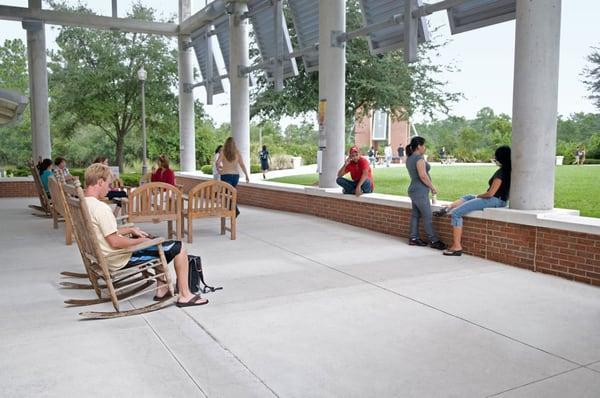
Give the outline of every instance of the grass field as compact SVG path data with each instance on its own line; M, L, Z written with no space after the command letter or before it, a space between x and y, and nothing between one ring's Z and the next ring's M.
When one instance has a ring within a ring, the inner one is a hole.
M600 166L561 166L556 168L555 197L555 207L573 209L579 209L582 216L600 217ZM432 167L430 173L432 179L438 190L438 200L451 200L468 193L477 194L486 191L488 180L495 170L496 166L470 166ZM406 168L378 168L374 169L375 192L380 193L406 196L409 183L409 179ZM318 185L318 174L313 174L277 178L270 181L303 185Z

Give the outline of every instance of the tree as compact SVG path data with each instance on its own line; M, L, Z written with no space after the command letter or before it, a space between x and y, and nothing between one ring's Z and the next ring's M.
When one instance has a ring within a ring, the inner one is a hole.
M140 92L137 71L142 65L147 71L145 98L148 134L171 134L177 123L177 100L173 89L177 83L177 57L168 40L162 36L137 33L129 33L73 27L62 27L56 41L59 49L51 52L50 75L51 98L50 107L56 133L72 135L78 127L92 125L104 132L114 144L116 162L123 171L125 138L134 129L139 128L141 117ZM154 20L154 10L135 3L127 17L150 21ZM69 7L51 0L51 5L54 9L75 11L84 15L92 12L83 5ZM169 145L176 144L167 140ZM141 144L138 149L141 154Z
M28 87L27 58L25 45L22 40L18 39L12 40L5 40L0 50L0 86L1 88L14 90L28 96ZM22 116L22 120L17 124L2 128L0 131L0 164L7 164L24 165L31 157L31 124L29 107L28 106Z
M592 53L586 59L592 64L584 69L584 75L586 76L586 80L583 81L588 87L590 94L588 98L592 100L595 106L600 110L600 48L596 47L592 47Z
M357 38L347 43L346 86L346 123L347 129L353 130L354 118L374 109L382 109L392 114L395 119L406 118L418 110L430 115L437 110L447 112L450 104L458 99L460 94L447 92L444 82L436 80L436 76L444 67L434 64L432 58L440 46L430 42L420 47L420 62L408 65L404 63L401 51L394 51L376 56L369 55L368 41L364 38ZM280 119L283 115L298 116L316 110L318 105L318 73L307 73L299 62L300 75L285 80L285 88L277 93L264 77L260 77L253 95L253 105L251 111L251 117ZM348 0L347 5L347 31L356 30L362 26L362 17L357 0ZM292 30L291 34L294 44L296 39Z

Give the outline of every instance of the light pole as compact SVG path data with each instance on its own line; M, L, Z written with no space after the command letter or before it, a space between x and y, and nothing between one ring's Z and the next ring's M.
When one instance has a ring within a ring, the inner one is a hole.
M141 83L141 98L142 120L142 126L143 148L143 155L142 172L142 176L146 175L148 170L147 163L147 147L146 136L145 113L145 94L144 85L147 75L146 71L145 71L143 66L137 71L138 78Z

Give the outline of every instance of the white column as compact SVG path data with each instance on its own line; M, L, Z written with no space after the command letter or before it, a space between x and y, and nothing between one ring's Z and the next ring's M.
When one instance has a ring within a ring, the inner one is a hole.
M248 37L247 20L242 20L241 15L248 9L245 2L236 1L231 3L233 11L229 18L230 26L230 68L229 73L230 89L231 117L230 115L232 135L236 143L249 172L250 163L249 98L249 80L247 75L240 77L239 67L249 66L249 58Z
M561 0L528 0L517 1L516 16L515 58L513 104L512 161L512 176L510 198L510 208L524 210L546 210L554 208L554 191L558 85L561 11Z
M29 78L29 89L31 113L32 143L32 159L37 162L38 157L47 158L51 158L51 143L49 127L48 90L48 80L46 56L45 35L45 25L41 22L22 22L23 28L27 30L27 47ZM30 1L30 7L35 7L36 1ZM37 1L39 8L41 2Z
M326 147L323 151L323 167L320 175L319 186L323 188L336 187L337 170L341 167L344 160L345 114L345 45L332 44L332 32L345 32L345 0L328 0L319 2L319 99L326 102L324 126L325 132L325 142L319 144Z
M190 35L180 35L178 38L179 54L178 61L179 83L179 119L180 141L180 165L182 171L196 171L195 145L194 104L193 90L191 86L193 82L192 53L192 47L185 49L183 44L190 43ZM179 23L191 16L191 0L179 0Z

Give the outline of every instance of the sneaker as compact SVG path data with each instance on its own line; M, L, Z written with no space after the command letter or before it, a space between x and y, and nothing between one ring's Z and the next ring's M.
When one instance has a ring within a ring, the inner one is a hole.
M447 245L443 242L439 240L438 241L432 242L430 243L430 247L436 249L441 250L445 250L447 247Z
M447 214L449 210L449 208L447 207L442 207L438 210L433 212L432 214L437 217L441 217Z
M411 246L427 246L428 244L420 239L416 238L412 238L414 239L410 239L408 243Z

